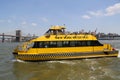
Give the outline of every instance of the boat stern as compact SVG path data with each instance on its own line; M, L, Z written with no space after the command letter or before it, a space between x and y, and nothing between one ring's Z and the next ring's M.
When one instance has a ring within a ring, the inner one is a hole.
M103 52L107 55L109 56L118 57L119 55L119 50L116 49L111 46L113 45L107 44L102 45L104 46Z

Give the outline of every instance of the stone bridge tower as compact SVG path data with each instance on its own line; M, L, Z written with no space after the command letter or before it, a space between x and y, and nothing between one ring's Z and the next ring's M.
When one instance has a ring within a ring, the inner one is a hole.
M21 30L16 30L16 42L21 42L22 40L22 34Z

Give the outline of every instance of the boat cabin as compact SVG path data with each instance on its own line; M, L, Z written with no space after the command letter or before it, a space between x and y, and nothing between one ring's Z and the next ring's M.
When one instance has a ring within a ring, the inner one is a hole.
M52 35L58 35L65 34L65 27L63 26L52 26L45 34L45 35L49 35L47 34Z

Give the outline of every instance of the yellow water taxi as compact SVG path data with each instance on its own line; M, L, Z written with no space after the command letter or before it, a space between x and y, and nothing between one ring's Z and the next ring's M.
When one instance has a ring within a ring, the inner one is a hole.
M24 60L29 61L41 61L45 60L45 61L50 60L54 60L71 59L90 58L103 57L117 57L118 55L118 50L116 50L109 44L101 44L94 35L87 33L74 33L66 32L65 29L67 29L63 26L51 26L51 27L44 35L37 38L24 43L23 44L16 47L13 53L16 59Z

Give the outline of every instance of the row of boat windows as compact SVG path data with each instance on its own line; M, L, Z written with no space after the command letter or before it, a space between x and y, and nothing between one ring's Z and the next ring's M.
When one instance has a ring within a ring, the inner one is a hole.
M43 41L41 42L36 42L34 43L33 48L47 48L60 47L74 47L87 46L104 46L102 44L97 41Z

